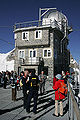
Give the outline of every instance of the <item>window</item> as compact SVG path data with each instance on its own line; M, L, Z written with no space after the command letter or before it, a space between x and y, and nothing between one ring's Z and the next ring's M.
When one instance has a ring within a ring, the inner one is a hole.
M30 58L33 58L37 56L36 54L36 50L30 50Z
M42 31L40 30L36 30L35 33L35 39L41 39L42 37Z
M36 51L34 49L33 53L33 57L36 57Z
M28 42L29 38L29 32L28 31L26 32L22 32L22 40L27 40Z
M51 57L51 50L48 50L48 57Z
M32 51L30 51L30 57L32 57Z
M30 48L29 55L29 63L31 64L35 64L37 61L37 50L31 49Z
M43 52L43 57L45 57L50 58L51 56L51 49L44 49Z
M20 58L24 58L25 57L25 53L24 50L19 50L19 55L18 53L19 57Z
M47 50L44 50L44 57L47 57Z

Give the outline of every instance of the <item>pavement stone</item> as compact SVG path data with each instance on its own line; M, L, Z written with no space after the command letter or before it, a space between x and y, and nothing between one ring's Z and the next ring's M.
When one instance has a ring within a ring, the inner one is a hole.
M32 98L31 105L31 110L30 108L31 112L28 114L27 114L25 109L23 109L23 98L22 100L23 96L22 91L23 90L17 91L17 100L15 101L16 102L12 101L12 91L10 86L7 86L7 89L2 89L4 88L0 87L0 120L68 120L68 112L66 111L63 117L57 117L53 116L55 105L54 107L55 101L54 97L55 98L54 92L52 88L52 84L48 81L46 83L46 94L42 96L39 95L38 100L37 113L35 116L32 111L33 109L33 100ZM66 106L67 100L64 100L63 105L66 109Z

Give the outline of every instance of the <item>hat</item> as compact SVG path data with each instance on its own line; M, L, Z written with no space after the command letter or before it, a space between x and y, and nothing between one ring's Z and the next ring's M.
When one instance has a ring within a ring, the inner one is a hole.
M63 77L59 74L58 74L55 76L57 79L61 79Z

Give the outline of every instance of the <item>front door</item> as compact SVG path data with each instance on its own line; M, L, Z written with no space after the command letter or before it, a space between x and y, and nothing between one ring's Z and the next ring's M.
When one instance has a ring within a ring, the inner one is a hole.
M37 51L35 50L30 50L29 53L29 63L34 64L36 63L37 57L36 59L37 55Z

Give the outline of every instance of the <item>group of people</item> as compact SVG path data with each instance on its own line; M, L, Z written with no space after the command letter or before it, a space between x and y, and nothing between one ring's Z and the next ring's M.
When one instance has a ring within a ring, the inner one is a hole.
M7 84L15 84L16 81L18 76L16 72L17 71L10 71L12 72L6 71L7 72L2 71L1 73L0 71L0 84L3 85L3 88L6 89Z
M16 71L8 72L9 71L0 73L0 83L3 79L4 83L3 87L6 88L7 81L9 81L10 85L11 84L19 83L21 88L22 88L23 92L24 110L25 108L27 113L28 112L29 114L30 110L30 105L32 97L33 97L34 104L33 109L33 113L36 114L37 110L37 106L38 92L40 89L40 95L42 95L46 93L45 88L45 84L47 77L44 73L44 71L41 71L41 73L38 77L35 73L37 72L35 70L31 72L28 71L28 69L26 69L20 73L20 76L17 75ZM61 74L54 75L56 76L53 79L53 90L55 90L55 113L53 115L57 117L59 116L58 111L58 103L60 103L60 116L63 116L63 98L64 100L67 94L68 89L67 88L67 82L69 75L70 75L68 71L65 73L63 70ZM18 83L17 81L18 79Z
M37 103L38 95L38 91L40 88L40 93L41 95L45 93L45 82L47 78L47 77L44 73L44 72L43 70L39 76L38 77L35 73L35 71L34 71L30 73L29 72L27 69L23 72L22 70L20 77L20 83L23 88L24 103L24 107L29 114L30 110L30 105L32 97L33 97L34 103L33 109L33 113L36 113L37 109ZM67 82L69 75L70 75L68 71L66 73L63 71L62 70L62 74L57 74L53 79L53 88L55 91L55 114L52 115L55 115L57 117L59 116L58 111L58 103L60 103L60 116L63 116L63 98L64 100L67 95L68 90L67 86Z
M29 114L30 110L30 105L32 97L33 97L34 103L33 109L33 113L36 114L37 109L37 105L38 93L39 88L40 88L40 92L41 96L43 94L45 94L45 82L47 78L47 77L48 76L44 75L44 71L43 70L39 76L38 77L35 73L36 71L35 70L31 72L29 72L26 68L23 73L23 70L20 75L20 85L23 89L23 93L24 103L24 110L25 108L27 113L28 112Z

